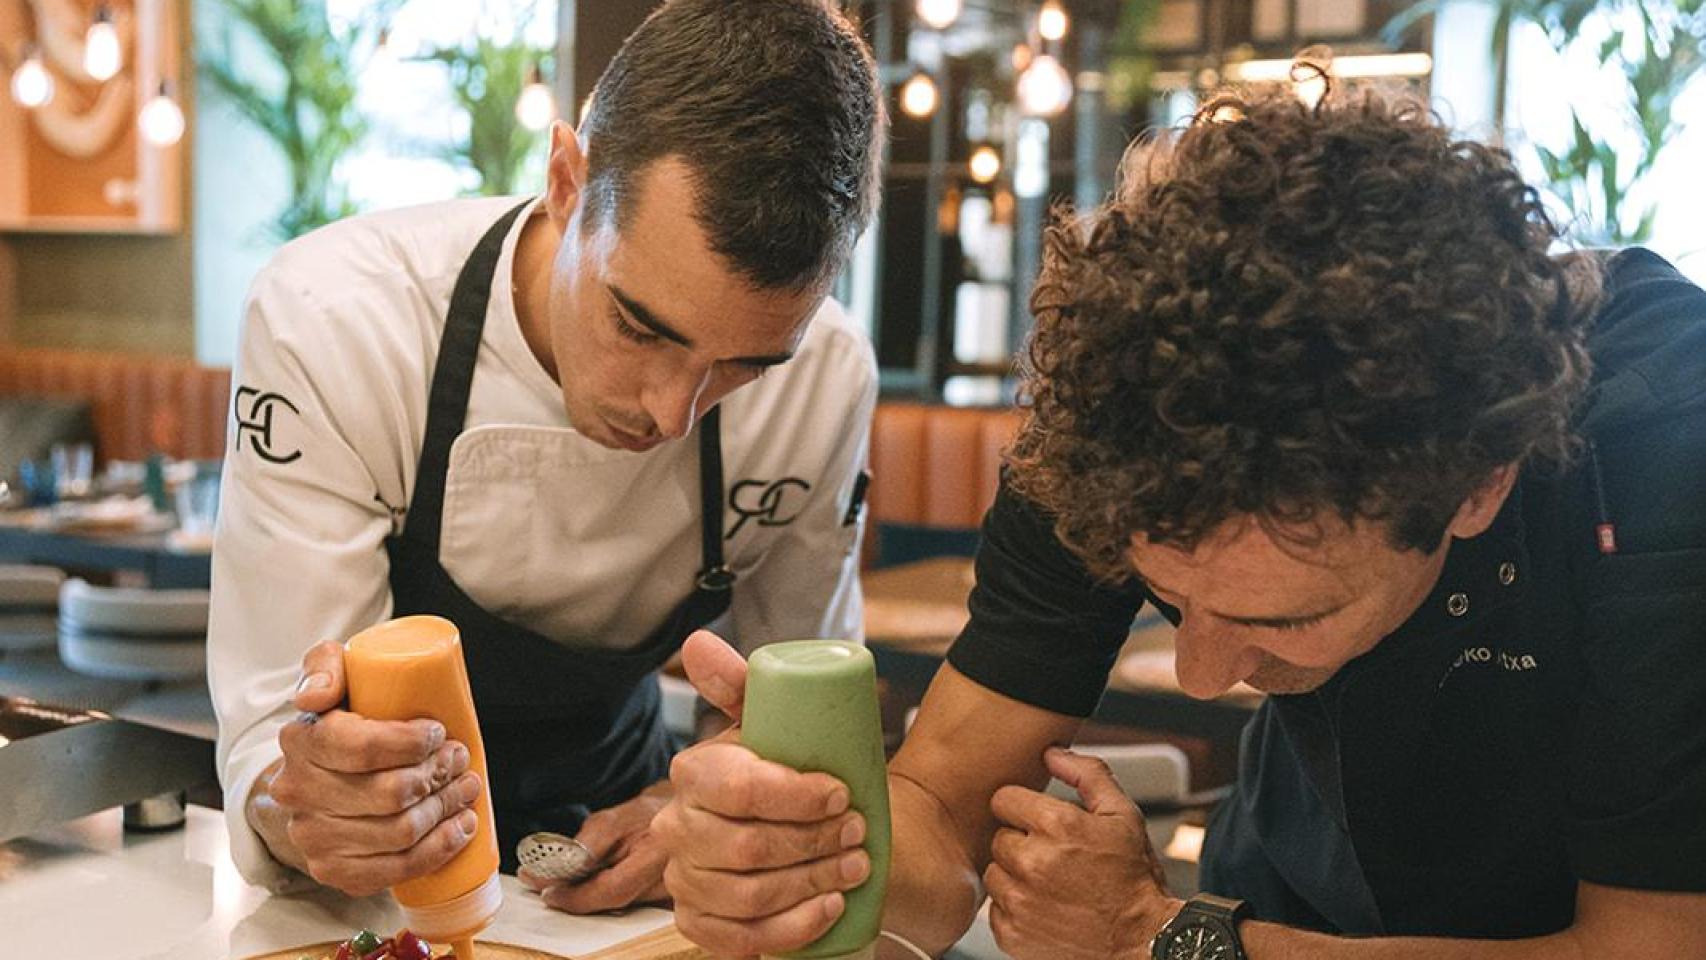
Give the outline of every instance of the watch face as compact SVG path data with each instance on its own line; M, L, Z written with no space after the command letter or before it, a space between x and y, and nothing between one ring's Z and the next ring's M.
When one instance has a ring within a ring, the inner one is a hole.
M1172 934L1159 958L1163 960L1233 960L1239 955L1234 942L1220 925L1193 923L1179 928Z

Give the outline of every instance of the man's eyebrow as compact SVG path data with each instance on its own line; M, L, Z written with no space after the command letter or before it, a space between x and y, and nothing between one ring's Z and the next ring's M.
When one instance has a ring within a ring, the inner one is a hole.
M631 316L639 323L655 334L683 346L691 348L693 344L691 340L657 317L648 309L611 284L608 288L614 300Z
M1280 628L1306 625L1323 619L1343 609L1347 604L1341 602L1325 609L1309 613L1274 617L1259 617L1228 615L1213 611L1206 611L1211 615L1226 621L1246 626ZM1138 572L1137 576L1151 591L1177 595L1177 592L1160 585Z
M656 316L653 312L613 285L609 285L608 289L613 299L639 324L658 336L682 346L691 348L695 345L689 338ZM792 353L777 354L728 358L728 362L760 368L777 366L794 358Z

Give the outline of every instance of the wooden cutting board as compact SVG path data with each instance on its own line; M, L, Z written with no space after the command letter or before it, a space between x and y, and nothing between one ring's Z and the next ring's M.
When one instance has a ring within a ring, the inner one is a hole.
M617 944L591 954L584 955L577 960L713 960L712 956L682 935L672 923L659 929Z
M568 958L561 955L512 945L476 940L477 960L712 960L712 955L687 940L672 924L651 932L577 958ZM336 950L339 941L322 942L253 957L248 960L296 960L300 957L329 958Z

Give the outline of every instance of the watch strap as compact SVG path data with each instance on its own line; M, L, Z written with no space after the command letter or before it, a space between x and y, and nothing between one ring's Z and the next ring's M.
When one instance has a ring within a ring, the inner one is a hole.
M1245 901L1226 898L1204 892L1192 896L1187 902L1187 907L1195 906L1198 914L1218 917L1233 925L1247 918L1252 910Z

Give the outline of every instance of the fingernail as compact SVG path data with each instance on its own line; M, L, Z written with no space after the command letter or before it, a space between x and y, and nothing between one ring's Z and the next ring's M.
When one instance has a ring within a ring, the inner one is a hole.
M451 759L451 768L453 775L462 773L469 768L470 760L470 755L465 745L459 743L454 746Z
M842 829L840 837L842 847L852 847L861 843L865 835L865 825L862 817L856 817L848 821Z
M850 884L857 884L863 881L867 876L869 867L869 859L863 852L859 851L843 856L839 864L839 871L844 881Z
M822 901L825 920L835 920L842 914L845 908L845 900L842 894L838 892L832 892L824 897Z
M456 826L464 837L471 837L477 828L478 818L473 810L465 810L457 817Z
M475 802L481 794L481 783L478 775L471 774L461 780L458 787L459 794L465 806Z
M426 730L429 742L429 749L436 749L443 744L446 738L446 731L442 724L433 721L429 721Z
M308 692L325 688L329 686L331 682L330 675L319 671L305 675L299 682L294 693L299 695Z
M849 805L849 795L847 790L843 788L837 788L827 797L825 813L830 816L838 815L847 809Z

